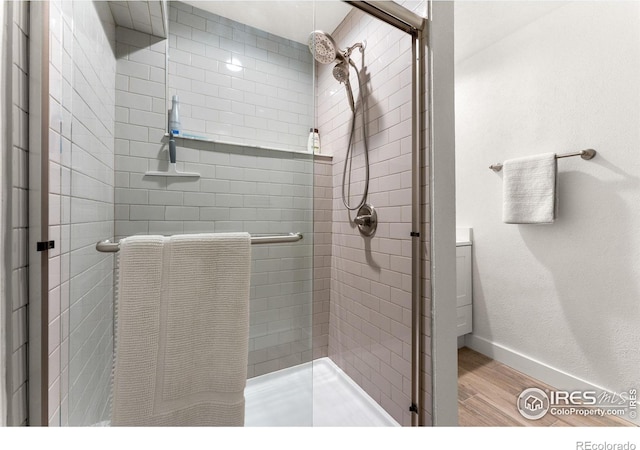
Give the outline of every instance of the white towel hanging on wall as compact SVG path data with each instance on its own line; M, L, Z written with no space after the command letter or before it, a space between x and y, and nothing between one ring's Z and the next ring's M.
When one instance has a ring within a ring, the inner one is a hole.
M546 224L553 223L555 219L556 199L556 185L557 163L555 152L542 154L503 161L503 222L511 224Z

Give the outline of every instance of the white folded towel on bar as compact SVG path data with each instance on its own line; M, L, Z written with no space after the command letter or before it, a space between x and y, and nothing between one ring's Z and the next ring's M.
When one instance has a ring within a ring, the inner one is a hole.
M112 426L244 426L245 394L247 370L249 326L249 301L251 254L250 235L246 233L221 233L214 234L164 236L134 236L121 240L119 255L119 293L116 322L116 349L113 379Z
M503 164L503 222L511 224L536 224L553 223L555 219L556 177L557 170L556 153L547 153L528 157L506 160Z

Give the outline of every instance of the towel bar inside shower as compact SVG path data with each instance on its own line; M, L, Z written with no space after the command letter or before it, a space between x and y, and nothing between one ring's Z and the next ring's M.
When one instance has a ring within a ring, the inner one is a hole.
M299 233L291 233L284 235L263 235L251 236L251 244L267 244L284 243L295 242L303 239L303 234ZM108 240L103 240L96 243L96 250L100 252L114 253L119 251L119 242L112 242Z
M569 157L578 156L585 160L589 160L595 157L597 153L595 149L585 149L587 150L582 150L578 152L569 153L556 155L556 159ZM488 167L495 172L501 171L504 166L500 163L492 165Z

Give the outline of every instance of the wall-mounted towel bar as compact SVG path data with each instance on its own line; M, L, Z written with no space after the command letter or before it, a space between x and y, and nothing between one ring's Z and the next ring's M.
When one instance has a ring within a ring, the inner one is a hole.
M300 233L290 233L286 235L283 235L251 236L251 244L269 244L282 243L295 242L303 239L303 235ZM96 243L96 250L100 252L105 252L114 253L119 251L119 242L114 243L109 240L103 240Z
M593 149L587 149L577 152L569 153L556 155L556 159L569 157L578 156L585 160L589 160L595 157L597 152ZM499 163L498 164L494 164L488 167L493 171L497 172L502 170L503 165Z

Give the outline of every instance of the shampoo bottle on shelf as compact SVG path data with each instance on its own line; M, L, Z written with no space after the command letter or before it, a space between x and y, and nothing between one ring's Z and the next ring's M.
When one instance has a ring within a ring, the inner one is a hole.
M172 96L172 107L170 111L169 118L169 131L170 135L177 136L181 136L181 126L179 112L179 99L177 95Z
M310 131L308 139L307 149L309 153L320 154L320 139L318 129L310 128Z

